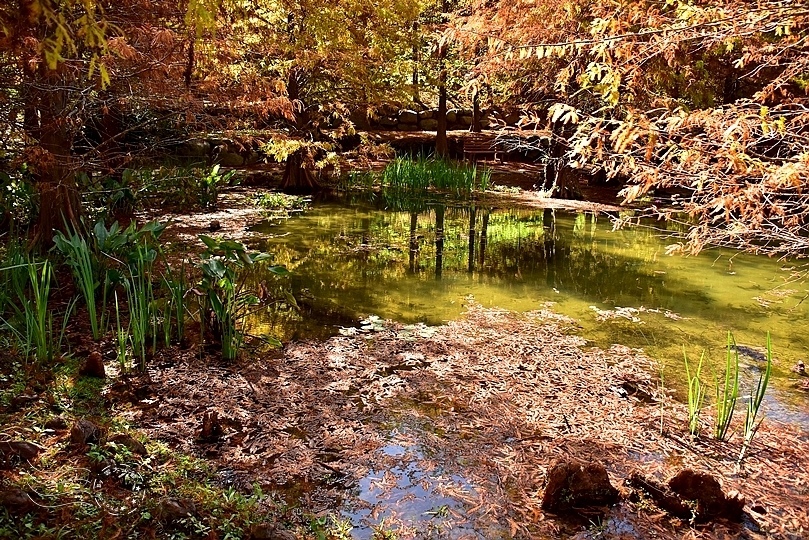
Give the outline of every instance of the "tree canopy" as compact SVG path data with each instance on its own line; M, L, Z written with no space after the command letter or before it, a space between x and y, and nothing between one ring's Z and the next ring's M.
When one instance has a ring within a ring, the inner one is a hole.
M806 123L809 62L806 48L809 5L779 0L726 2L682 0L651 1L531 0L478 1L381 0L372 4L358 1L214 0L163 1L23 0L0 7L0 89L8 152L27 164L37 179L42 200L40 228L50 230L76 202L74 175L78 170L120 169L148 144L144 138L134 147L132 134L147 127L186 133L204 129L281 127L302 140L317 140L321 131L339 126L348 133L355 122L387 103L403 108L450 100L478 105L483 94L489 105L521 108L524 129L551 129L556 145L550 154L558 170L600 170L626 184L624 195L629 202L654 192L674 194L673 205L698 218L688 248L697 250L707 243L730 245L776 253L798 253L806 249Z

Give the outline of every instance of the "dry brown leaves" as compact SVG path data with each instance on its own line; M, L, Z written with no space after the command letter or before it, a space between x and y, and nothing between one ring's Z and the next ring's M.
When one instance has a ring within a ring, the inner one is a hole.
M697 441L687 436L684 406L662 395L649 374L657 371L650 360L625 347L584 351L585 340L563 333L568 320L546 311L523 315L471 306L465 318L435 329L391 325L380 331L289 345L280 356L252 359L237 366L206 364L193 357L175 360L151 370L153 396L129 412L152 435L167 440L183 450L215 457L224 467L244 471L260 483L286 487L318 485L330 493L313 511L335 509L350 487L362 495L351 507L368 521L383 515L389 524L398 522L396 510L385 504L416 504L413 499L428 494L419 511L426 517L430 501L446 504L444 526L459 531L451 537L552 537L587 529L587 521L571 524L540 511L542 488L548 466L559 457L601 461L618 487L635 469L664 481L684 467L707 471L721 479L725 490L739 490L760 513L750 512L751 519L773 538L801 538L809 529L809 487L807 434L765 420L743 469L737 473L738 434L725 444L709 440L710 427ZM603 524L609 537L661 538L758 536L748 530L717 524L696 531L647 504L624 502L604 516L589 520ZM197 443L202 413L214 409L224 421L224 436L218 443ZM418 525L400 530L401 538L416 536ZM401 486L403 476L415 487L408 492ZM306 489L304 504L318 505Z

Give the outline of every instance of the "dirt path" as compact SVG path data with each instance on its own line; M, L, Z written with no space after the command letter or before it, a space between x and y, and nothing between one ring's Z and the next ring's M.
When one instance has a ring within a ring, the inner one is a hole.
M237 365L214 365L193 355L168 359L150 371L152 397L125 413L150 435L167 441L180 449L216 460L228 481L246 485L253 480L316 512L345 511L355 520L357 538L370 537L374 525L399 530L398 538L540 538L563 537L658 538L682 538L684 534L702 538L765 537L756 531L770 530L769 538L803 538L809 528L808 435L765 420L742 471L735 473L738 434L728 443L712 442L708 424L701 439L688 438L684 407L662 394L650 375L655 365L637 352L619 346L607 351L584 349L584 340L564 332L571 321L547 311L521 315L472 306L464 319L436 328L373 323L322 343L293 343L278 354L248 359ZM645 502L624 502L603 514L583 514L578 521L562 520L541 510L540 502L547 471L555 459L573 458L604 463L614 485L627 495L623 482L635 470L664 481L686 466L719 477L725 490L739 490L748 500L746 527L717 523L694 530ZM197 442L203 412L218 411L224 432L216 442Z

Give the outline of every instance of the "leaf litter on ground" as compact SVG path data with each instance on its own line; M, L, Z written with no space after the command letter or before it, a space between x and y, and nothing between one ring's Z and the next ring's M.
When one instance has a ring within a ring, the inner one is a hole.
M768 531L771 538L799 538L809 530L809 485L807 432L769 420L763 424L742 471L736 472L738 436L726 442L688 437L686 407L660 391L655 363L638 351L617 345L608 350L586 349L586 340L563 331L572 321L545 309L522 315L472 304L463 318L429 330L373 320L373 330L326 340L292 343L282 351L230 365L213 364L191 353L150 370L152 399L136 405L127 414L151 436L166 440L181 450L205 456L244 479L284 493L317 514L366 507L361 517L372 525L374 516L384 516L385 527L398 526L400 538L414 538L436 523L429 509L417 519L392 506L409 504L418 497L441 501L444 531L458 531L451 538L482 538L497 534L517 539L571 534L582 528L545 515L539 505L548 468L560 457L604 463L614 484L626 492L622 481L638 470L662 482L686 467L711 473L722 481L724 491L741 491L750 505L767 512L751 514L755 522L744 531ZM626 501L602 517L608 532L629 537L681 538L689 525ZM197 441L203 412L217 410L224 428L220 441ZM384 497L402 486L390 472L417 477L423 489L415 495ZM698 531L701 538L718 538L741 533L738 526L718 523ZM373 502L358 500L369 485L374 491Z

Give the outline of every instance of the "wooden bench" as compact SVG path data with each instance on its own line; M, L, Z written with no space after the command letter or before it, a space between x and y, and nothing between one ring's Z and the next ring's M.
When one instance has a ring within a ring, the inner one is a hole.
M476 161L478 156L492 155L494 159L498 159L498 152L500 151L497 146L496 138L492 136L479 135L476 136L465 138L463 142L463 153L465 158L470 158L474 161Z

